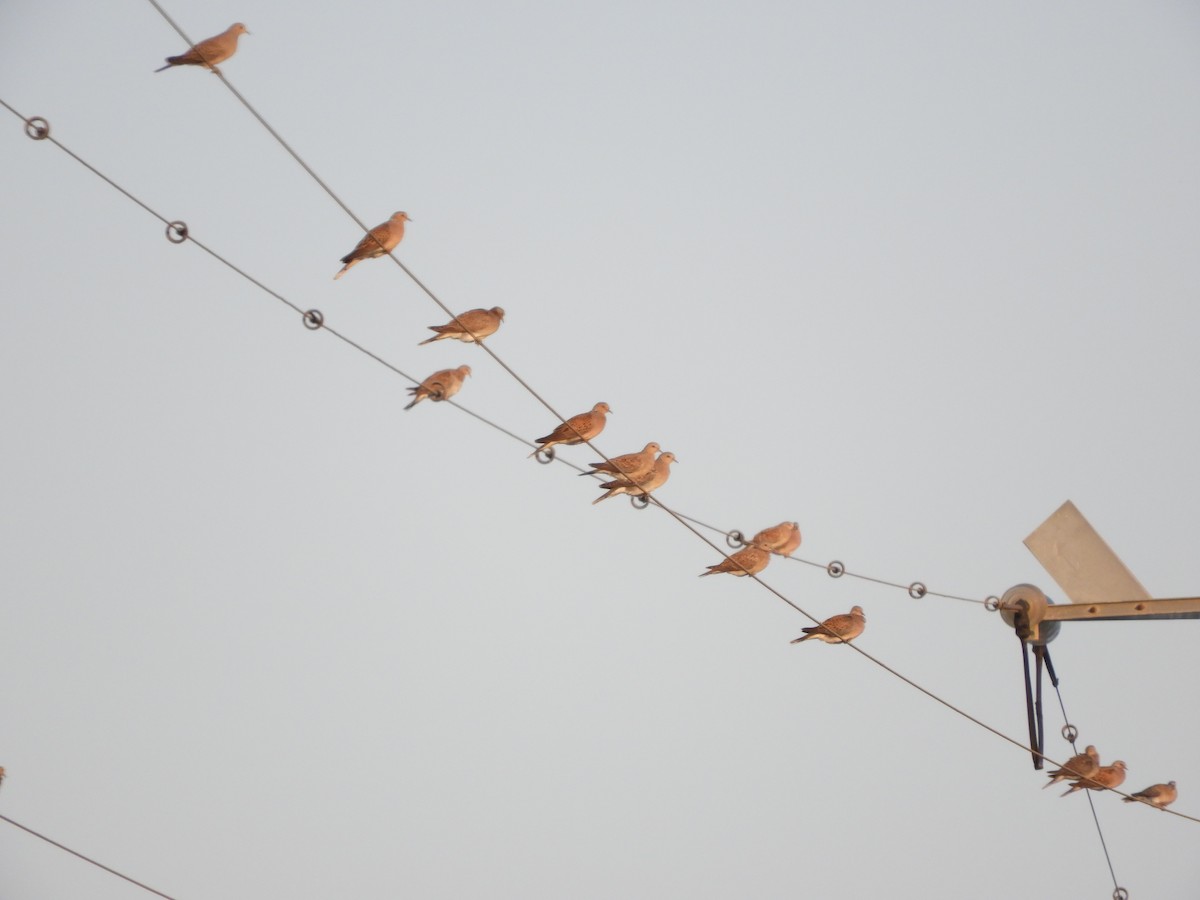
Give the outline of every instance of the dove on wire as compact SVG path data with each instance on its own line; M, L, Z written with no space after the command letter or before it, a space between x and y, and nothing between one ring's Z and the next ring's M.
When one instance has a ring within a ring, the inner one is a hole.
M632 496L646 496L663 485L668 480L670 473L670 465L677 460L673 453L665 452L658 457L649 473L637 478L625 477L602 484L601 489L607 491L593 501L593 505L611 497L623 493Z
M1160 809L1164 808L1174 802L1177 798L1178 794L1175 781L1171 781L1165 784L1156 784L1122 799L1124 803L1142 802Z
M419 386L407 388L413 396L413 400L403 409L408 410L427 397L435 402L446 400L455 395L461 388L466 377L472 373L469 365L463 365L455 369L440 370L427 377Z
M802 628L804 635L790 642L794 644L814 638L827 643L847 643L861 634L865 628L866 620L862 607L855 605L849 614L839 614L826 619L820 625Z
M230 58L236 52L239 35L249 33L243 23L235 23L222 33L197 43L183 54L166 58L166 65L154 71L158 73L174 66L189 65L201 65L206 66L216 73L218 64Z
M765 549L755 546L748 546L734 553L717 564L708 566L708 571L701 573L700 577L726 573L740 577L757 574L765 569L769 563L771 554Z
M1085 749L1084 753L1073 756L1060 768L1048 773L1050 780L1043 785L1043 789L1061 781L1088 778L1100 768L1099 755L1094 745L1088 745Z
M446 339L455 339L467 343L478 343L480 339L494 334L499 328L505 316L505 311L498 306L490 309L475 309L459 314L446 325L428 326L430 330L436 332L435 336L419 342L419 346Z
M748 543L783 556L788 556L800 546L801 538L798 522L783 522L777 525L763 530L757 533Z
M615 476L620 479L637 479L648 475L654 467L656 454L660 451L660 445L655 442L650 442L640 452L626 454L612 458L608 461L589 464L594 471L581 473L583 475L607 474Z
M1117 787L1125 781L1127 767L1125 761L1117 760L1111 765L1098 768L1094 773L1086 778L1076 780L1072 782L1072 786L1060 796L1065 797L1069 794L1082 789L1094 790L1098 791Z
M371 229L369 233L362 238L351 252L342 257L340 261L345 264L334 277L334 281L338 279L359 262L366 259L378 258L391 252L403 239L405 230L405 221L412 221L404 211L393 213L389 220Z
M536 439L537 443L542 445L529 455L531 456L557 445L575 445L594 439L602 432L607 422L606 415L612 411L606 402L597 402L590 411L573 416L555 428L549 435Z

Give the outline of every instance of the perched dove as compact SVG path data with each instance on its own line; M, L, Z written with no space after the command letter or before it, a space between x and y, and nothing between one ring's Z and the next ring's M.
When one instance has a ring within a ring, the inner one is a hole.
M159 72L175 66L188 65L203 65L211 69L214 73L218 71L216 65L228 59L236 52L239 35L249 33L243 23L235 23L222 33L197 43L183 54L166 58L166 65L154 71Z
M494 307L489 310L483 309L475 309L459 314L446 325L429 326L430 330L436 332L435 336L422 341L418 345L424 345L436 341L447 339L455 339L467 343L478 342L479 339L492 335L499 329L506 312L501 307Z
M5 769L2 767L0 767L0 784L2 784L5 776Z
M847 643L861 634L865 628L866 620L862 607L855 605L849 614L839 614L826 619L820 625L803 628L805 635L790 642L794 644L813 638L829 643Z
M1042 787L1044 789L1064 780L1072 780L1089 777L1100 768L1099 755L1094 745L1088 745L1083 753L1073 756L1060 768L1048 773L1050 780Z
M1161 809L1173 803L1177 798L1178 794L1175 781L1171 781L1165 784L1156 784L1123 799L1123 802L1129 803L1139 801Z
M467 365L463 365L455 369L440 370L427 377L419 386L408 388L413 397L412 401L404 409L408 410L427 397L434 401L443 401L455 395L461 389L465 378L471 374L471 368Z
M717 564L708 566L708 571L701 573L701 577L709 575L727 573L736 576L755 575L764 570L769 563L771 554L766 550L756 546L747 546L731 555Z
M593 501L593 505L613 496L624 493L633 496L646 496L663 485L669 479L670 465L677 460L673 453L665 452L658 457L649 473L637 478L631 476L608 482L600 485L606 492Z
M585 475L603 474L614 475L620 478L639 479L650 473L655 463L655 457L661 446L655 442L649 442L641 452L627 454L611 458L608 462L589 463L594 471L580 474Z
M606 424L606 415L612 411L606 402L597 402L591 411L573 416L557 427L547 436L535 440L540 445L530 456L559 444L566 445L576 445L593 439L602 432Z
M779 555L788 556L800 546L801 538L798 522L783 522L778 525L765 529L757 533L748 543Z
M1085 778L1073 781L1071 787L1060 796L1064 797L1071 793L1085 788L1098 791L1119 786L1125 781L1127 768L1125 762L1118 760L1111 765L1098 768L1093 774Z
M393 214L388 221L374 228L358 242L354 249L339 260L345 265L334 277L335 281L360 261L379 257L391 252L404 238L405 221L411 221L407 214L401 211Z

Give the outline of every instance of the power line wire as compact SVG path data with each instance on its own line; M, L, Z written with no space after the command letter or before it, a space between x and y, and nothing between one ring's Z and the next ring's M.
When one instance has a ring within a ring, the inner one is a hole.
M1040 756L1049 763L1060 767L1063 765L978 719L897 671L853 643L846 643L848 647L876 665L947 708L1022 750ZM46 139L75 159L130 199L162 221L168 221L157 212L94 168L49 135L49 129L47 125L43 133L29 135L39 140ZM294 310L300 313L300 307L264 285L211 249L195 240L183 226L179 242L192 241L212 256ZM332 330L324 322L322 317L314 309L302 314L308 324L311 316L316 315L317 324L310 327L328 330L340 339L411 381L417 381L401 370L356 342ZM666 512L722 556L728 557L721 548L704 536L678 513L668 507L652 494L647 494L646 503L652 503ZM754 580L779 599L816 624L820 624L820 620L755 575L746 573ZM27 134L31 123L39 120L24 117L0 97L0 104L26 123ZM1165 812L1200 824L1200 819L1170 809L1162 808ZM529 442L498 426L493 426L530 446ZM1104 788L1125 798L1130 796L1113 788ZM473 416L490 424L494 424L478 414L471 412ZM588 441L588 447L596 448ZM173 225L182 223L169 223Z
M171 896L91 858L36 831L0 813L0 819L50 844L75 856L101 869L119 877L151 893L168 900L175 900Z
M1123 890L1119 884L1096 809L1092 790L1085 790L1095 824L1102 849L1114 885L1114 895ZM1076 745L1077 733L1067 714L1058 680L1055 676L1052 681L1062 713L1064 724L1063 728L1064 736L1068 735L1074 757L1078 755L1078 750Z

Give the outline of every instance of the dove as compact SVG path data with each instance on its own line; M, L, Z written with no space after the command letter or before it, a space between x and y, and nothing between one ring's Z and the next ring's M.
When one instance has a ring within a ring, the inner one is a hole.
M649 472L638 478L623 478L602 484L601 488L607 492L593 501L593 505L618 494L625 493L631 496L646 496L663 485L669 479L670 465L677 460L673 453L667 452L660 455Z
M204 65L211 69L214 73L218 72L216 65L228 59L236 52L239 35L249 33L244 24L236 23L222 33L197 43L183 54L166 58L166 65L154 71L158 73L174 66L189 65Z
M474 309L460 314L445 325L427 327L436 333L435 336L418 343L423 345L436 341L447 339L455 339L467 343L478 343L480 339L495 333L499 328L506 313L501 307L494 307L489 310L483 309Z
M1091 776L1073 781L1071 787L1061 795L1062 797L1084 788L1098 791L1117 787L1125 781L1127 767L1125 762L1118 760L1109 766L1099 767Z
M540 445L530 456L559 444L566 445L576 445L593 439L602 432L606 424L606 415L612 411L606 402L597 402L590 411L573 416L553 430L549 435L535 440Z
M792 641L793 645L813 638L829 643L847 643L861 634L865 628L866 620L862 607L855 605L849 614L839 614L826 619L820 625L803 628L805 635Z
M0 784L2 784L5 776L5 769L2 767L0 767Z
M1084 753L1073 756L1060 768L1048 773L1050 781L1043 785L1043 789L1061 781L1070 780L1089 777L1099 769L1099 755L1094 745L1088 745L1085 749Z
M413 396L413 400L403 409L408 410L427 397L434 401L443 401L455 395L461 388L465 378L471 374L471 368L467 365L463 365L455 369L440 370L427 377L419 386L407 388Z
M747 543L783 556L788 556L797 549L801 541L799 526L797 522L784 522L777 525L760 531Z
M388 221L377 226L361 239L352 251L341 258L344 267L334 276L334 280L338 279L359 262L365 259L377 258L391 252L404 238L405 221L412 221L403 211L393 213Z
M609 461L589 464L594 471L581 473L581 475L591 475L604 473L622 478L636 479L641 478L649 474L655 464L655 455L660 451L660 445L655 442L649 442L640 452L627 454L611 458Z
M727 573L736 576L756 575L767 567L771 554L765 549L755 546L747 546L731 555L717 564L708 566L708 571L701 573L700 577L717 574Z
M1176 800L1178 794L1175 781L1171 781L1166 784L1155 784L1128 797L1122 798L1125 803L1135 802L1139 801L1160 809L1169 805Z

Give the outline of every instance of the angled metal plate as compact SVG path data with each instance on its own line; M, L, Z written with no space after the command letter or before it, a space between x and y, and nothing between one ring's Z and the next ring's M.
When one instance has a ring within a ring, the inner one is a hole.
M1025 545L1073 603L1078 604L1151 600L1150 595L1069 499L1023 541Z

